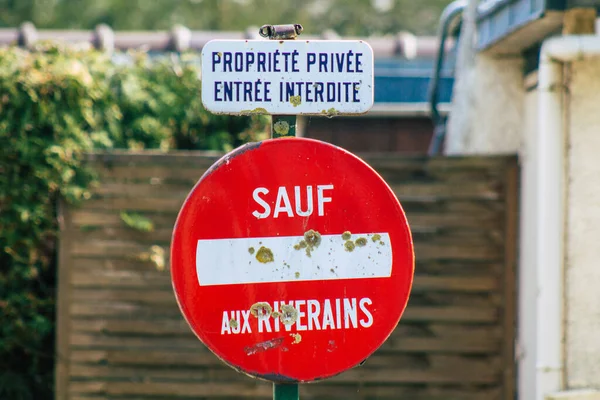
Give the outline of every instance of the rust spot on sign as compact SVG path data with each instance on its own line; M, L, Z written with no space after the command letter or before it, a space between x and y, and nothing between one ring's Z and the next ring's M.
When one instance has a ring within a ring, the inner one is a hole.
M269 114L269 113L266 109L261 107L258 107L251 110L244 110L240 111L240 115L242 116L261 115Z
M290 129L290 126L288 122L281 120L276 122L273 126L274 131L280 136L284 136L288 134Z
M251 346L248 346L244 348L245 353L249 356L258 353L266 351L272 349L274 349L282 345L284 341L283 337L279 338L272 339L264 342L257 343Z
M308 246L314 247L318 247L321 242L321 237L320 233L311 229L311 230L305 232L304 237L306 242Z
M335 108L331 108L327 110L322 110L321 113L322 114L326 116L331 118L332 117L339 114L339 113Z
M263 246L261 246L257 252L256 254L256 258L259 262L264 263L274 262L274 257L273 253L270 249Z
M285 325L291 325L296 322L296 321L298 317L298 313L296 309L291 305L283 304L282 306L281 304L280 318L281 322Z
M297 244L292 247L297 250L305 249L306 255L310 257L313 250L320 245L322 238L320 233L312 229L304 233L304 239Z
M292 345L293 344L297 344L301 342L302 338L302 336L298 333L291 333L290 335L293 339Z
M354 250L356 246L354 242L350 240L349 240L345 242L344 246L346 251L350 252L354 251Z
M257 302L250 307L250 310L251 314L257 318L266 318L270 316L273 310L270 304L265 302Z
M314 249L320 245L322 239L320 233L312 229L304 233L304 240L306 244L306 255L311 258L311 253Z
M363 247L367 245L367 239L363 237L356 239L355 242L356 246Z
M299 250L307 247L307 244L305 240L301 240L298 244L294 245L294 249L297 250Z

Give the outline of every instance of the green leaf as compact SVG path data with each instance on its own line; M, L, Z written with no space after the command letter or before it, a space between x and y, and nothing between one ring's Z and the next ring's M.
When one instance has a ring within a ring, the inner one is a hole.
M132 229L143 232L152 232L154 229L154 225L150 219L140 214L133 213L121 212L120 215L121 219L125 224L127 226Z

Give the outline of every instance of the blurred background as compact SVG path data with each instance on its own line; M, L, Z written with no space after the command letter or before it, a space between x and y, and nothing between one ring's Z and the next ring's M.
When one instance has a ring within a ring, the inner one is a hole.
M265 24L303 24L303 39L364 39L374 48L375 104L362 116L298 117L298 135L327 141L358 153L383 176L400 199L411 225L416 255L416 274L409 304L393 336L363 365L327 381L300 387L303 399L514 400L581 400L600 400L600 273L597 241L600 236L598 137L600 93L598 22L599 0L318 0L301 2L254 0L0 0L0 400L271 399L270 384L248 378L225 366L192 335L175 302L169 275L169 245L176 214L199 176L227 150L270 136L270 116L234 117L210 114L202 106L199 53L211 39L259 39L258 28Z
M262 24L301 23L306 39L366 39L375 52L375 105L367 115L351 117L300 117L298 134L331 142L352 151L388 157L370 159L404 195L422 228L414 239L420 244L432 239L432 227L443 223L476 238L482 221L491 221L492 209L473 208L476 219L448 220L442 208L427 203L456 183L439 184L438 179L462 180L470 166L428 165L425 159L434 132L428 92L441 53L437 95L439 117L445 118L451 98L458 23L454 24L442 49L437 34L440 17L449 0L321 0L304 2L249 0L0 0L0 250L0 400L90 399L195 398L270 398L270 389L261 382L250 382L222 365L193 338L175 306L168 276L168 244L176 212L194 182L222 151L269 137L269 116L237 117L212 115L202 107L199 55L203 45L211 39L255 39ZM501 275L488 258L501 259L501 247L488 240L491 253L478 252L467 269L458 268L454 241L429 248L421 272L434 275L442 273L440 257L450 264L441 280L450 284L476 271L476 290L459 284L456 293L414 295L414 310L397 334L408 340L390 340L382 356L374 358L364 379L352 374L333 382L334 388L314 386L312 398L350 398L369 382L380 385L370 391L392 399L400 389L410 398L422 393L490 396L500 394L500 367L473 374L503 351L498 319L492 316L503 288L489 283ZM185 158L163 158L162 153L180 150L204 151L192 162ZM503 197L481 186L476 195L503 208ZM473 173L487 180L502 163L490 162ZM410 370L412 364L424 371L414 379L409 374L385 372L395 368ZM447 352L483 354L481 361L443 355ZM474 317L467 306L475 299L485 310ZM454 295L455 307L447 314L441 307ZM140 158L119 155L122 150L143 152ZM177 382L193 385L205 381L184 394ZM407 163L398 160L401 154L422 157ZM436 287L440 282L434 279L421 288ZM494 219L493 227L503 233L503 226ZM438 322L453 322L441 330ZM445 231L443 241L453 232Z
M301 23L308 34L317 34L329 28L341 35L354 35L367 36L377 34L395 34L401 31L407 31L419 35L430 35L436 32L438 19L443 9L449 2L444 0L425 0L416 2L408 0L310 0L300 2L256 0L182 0L178 1L160 0L151 1L137 0L18 0L1 0L0 5L0 27L15 27L28 20L40 29L92 29L99 24L106 24L116 30L168 30L175 25L183 25L193 30L242 31L251 26L261 26L265 24Z
M352 151L385 151L426 154L434 128L429 116L428 89L438 48L436 33L439 18L448 1L435 0L419 1L395 0L309 1L303 2L247 0L123 1L36 0L14 1L5 0L0 3L0 44L18 43L25 48L30 43L57 40L104 50L112 62L103 73L113 77L113 87L109 90L124 113L141 98L153 90L151 84L169 69L173 62L184 66L186 83L175 89L176 81L164 82L170 94L198 90L200 84L193 82L193 76L199 67L198 54L204 43L215 38L258 38L258 28L264 24L296 22L303 25L305 39L368 38L375 52L375 106L367 116L376 118L343 117L332 120L317 118L300 118L299 134L336 143ZM179 129L173 132L161 122L168 118L167 98L154 91L152 97L163 101L154 111L163 114L158 120L150 115L124 116L120 124L125 120L131 121L131 128L148 137L144 144L136 139L138 147L159 146L163 148L228 149L240 144L240 139L218 129L211 137L205 138L194 130L199 125L192 122L189 132ZM454 59L454 42L449 38L444 49L448 51L441 66L437 92L440 112L445 116L451 96ZM209 116L203 112L200 102L192 99L190 105L198 108L191 118L203 115L218 125L223 118ZM137 61L138 72L131 74L125 72L132 60ZM144 57L159 59L159 63L141 67ZM248 123L245 119L235 130L242 135ZM123 138L117 147L123 147L126 133L108 133ZM458 24L454 25L450 36L458 32ZM362 133L366 128L372 132L368 137ZM150 135L155 143L150 145ZM212 136L221 144L213 142Z

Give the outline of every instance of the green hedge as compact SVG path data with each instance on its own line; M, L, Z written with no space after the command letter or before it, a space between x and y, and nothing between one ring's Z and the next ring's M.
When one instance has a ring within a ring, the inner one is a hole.
M129 55L130 62L117 66L106 54L45 42L29 52L15 47L0 49L0 399L53 399L53 393L56 251L56 225L55 202L58 195L74 203L89 198L93 174L82 166L82 153L96 149L129 148L229 150L247 141L261 140L265 134L265 117L237 117L213 116L202 107L197 67L181 56L151 62L145 54L135 53Z

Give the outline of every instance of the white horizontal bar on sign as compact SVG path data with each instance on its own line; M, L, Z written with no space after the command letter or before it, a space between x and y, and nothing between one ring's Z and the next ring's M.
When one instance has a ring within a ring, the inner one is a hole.
M340 234L335 235L303 236L222 239L198 240L196 252L196 268L200 286L278 282L371 278L390 277L392 269L392 251L388 232L387 233L352 234L350 240Z

